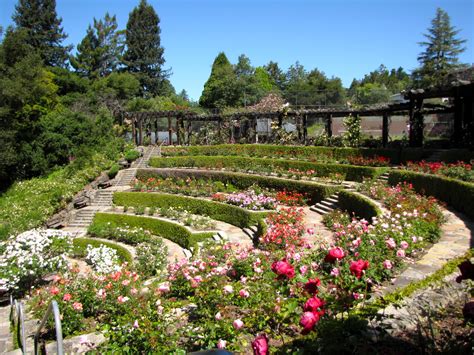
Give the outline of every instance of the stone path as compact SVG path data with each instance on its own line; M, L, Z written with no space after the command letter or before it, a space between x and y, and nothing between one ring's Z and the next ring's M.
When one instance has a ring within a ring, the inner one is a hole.
M253 246L253 242L249 236L241 229L233 225L223 222L219 221L215 221L216 224L216 228L223 239L232 243L238 244L243 247L249 247Z
M304 237L314 246L324 243L330 244L334 241L333 237L333 233L323 224L323 215L314 211L309 206L304 207L305 219L305 229L306 231ZM308 229L313 229L314 234L308 233Z
M6 306L4 307L0 307L0 353L5 353L9 351L13 350L13 340L12 335L10 332L10 306Z

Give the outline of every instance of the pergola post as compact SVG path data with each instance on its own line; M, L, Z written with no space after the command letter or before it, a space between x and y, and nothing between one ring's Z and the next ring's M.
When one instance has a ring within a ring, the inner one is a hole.
M463 119L462 100L458 92L456 92L456 96L454 98L454 112L453 135L453 142L455 146L459 146L463 139Z
M329 139L330 138L331 138L333 133L332 130L332 114L328 114L326 118L326 133Z
M143 145L143 121L142 117L140 117L139 122L139 145Z
M382 125L382 145L385 149L386 148L388 144L389 132L389 117L388 112L384 112L383 114Z
M172 129L172 125L171 116L169 116L167 117L168 121L168 145L172 145L172 134L173 130Z
M423 98L414 98L416 99L410 98L410 126L409 147L422 147L423 143L423 133L424 123L422 111L423 102Z
M190 145L191 133L191 121L189 120L187 120L186 131L187 138L186 139L186 144L189 145Z
M175 129L177 137L177 145L181 145L180 132L180 117L177 117L176 120L176 129Z
M307 143L307 117L306 113L303 117L303 144L306 145Z
M257 119L255 118L253 118L252 121L253 134L252 141L254 143L258 143L257 125Z
M137 145L139 144L137 144L136 127L136 118L132 116L132 139L134 144Z
M220 143L222 139L222 131L221 133L222 125L222 120L220 119L218 119L217 126L217 135Z
M159 130L158 118L155 117L154 121L155 123L155 144L158 144Z

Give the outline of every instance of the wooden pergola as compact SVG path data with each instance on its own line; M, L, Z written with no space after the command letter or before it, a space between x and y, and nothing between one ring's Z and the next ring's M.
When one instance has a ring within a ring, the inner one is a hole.
M257 119L270 119L278 123L278 127L282 127L284 119L291 118L295 120L299 143L306 144L308 139L307 128L308 120L312 118L321 118L325 120L326 133L328 137L332 137L332 119L338 117L357 116L382 116L382 143L384 147L388 145L390 116L395 115L408 115L413 123L421 121L424 114L452 112L452 108L442 105L424 104L415 95L406 103L386 104L360 109L345 108L341 109L330 108L289 110L255 112L249 111L242 111L229 114L199 114L189 111L126 112L123 117L130 120L132 125L132 136L136 145L143 145L144 132L154 132L158 137L158 121L166 118L168 123L168 142L172 143L173 133L176 133L177 144L189 144L191 135L191 123L196 122L212 122L216 124L217 135L221 137L223 123L233 120L241 121L245 119L250 122L242 134L247 135L252 127L250 141L255 143L257 139ZM410 142L412 146L417 146L419 139L419 131L414 128L415 124L410 124ZM176 121L173 127L173 120Z

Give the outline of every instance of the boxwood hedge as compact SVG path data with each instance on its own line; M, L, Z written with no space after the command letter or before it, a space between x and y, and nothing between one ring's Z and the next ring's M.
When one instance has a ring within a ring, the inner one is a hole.
M224 168L231 168L251 170L262 172L273 172L275 167L285 170L293 169L297 169L301 171L314 170L317 177L327 177L332 174L339 173L345 175L345 180L354 181L361 181L365 178L373 178L385 172L386 168L379 168L360 166L356 166L345 164L324 164L305 161L278 159L257 158L230 156L177 156L179 157L159 158L154 158L150 159L149 165L158 168L185 167Z
M306 194L310 203L316 203L336 192L343 188L340 186L323 184L306 181L285 179L273 177L218 171L207 171L176 169L141 169L137 171L137 178L144 179L155 177L180 177L184 178L189 177L219 181L226 183L230 183L238 188L245 189L255 184L261 187L273 189L281 191L285 190L290 191L294 191Z
M392 170L389 175L389 184L393 185L405 181L411 183L416 191L422 194L433 196L438 199L445 202L453 207L458 211L466 213L469 217L474 218L474 184L450 178L435 175L419 173L405 170Z
M113 199L114 204L122 206L145 207L152 207L161 208L176 207L184 209L193 214L204 215L216 220L222 221L236 226L240 228L244 228L258 224L258 220L265 218L268 212L252 212L239 207L223 203L196 198L162 193L123 192L115 192Z
M91 226L91 229L106 225L117 227L131 227L142 228L149 231L153 234L172 241L183 247L188 249L193 246L198 242L212 237L213 233L192 233L186 228L175 223L162 220L156 218L128 215L124 214L102 213L97 213L95 216Z
M346 210L350 213L354 213L356 217L361 218L365 218L369 223L372 219L372 217L378 216L382 214L382 212L375 202L374 202L367 197L361 194L356 192L348 191L342 190L344 191L339 192L339 205L342 210Z

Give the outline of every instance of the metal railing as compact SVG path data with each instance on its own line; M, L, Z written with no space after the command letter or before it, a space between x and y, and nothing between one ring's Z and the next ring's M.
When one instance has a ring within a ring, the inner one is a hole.
M57 302L53 300L49 305L47 310L34 336L34 355L39 354L38 345L41 331L46 324L47 321L52 312L54 317L56 337L57 349L57 355L64 355L63 346L63 342L62 329L59 308Z
M13 323L16 329L16 336L23 354L25 354L27 350L26 347L26 341L24 321L24 314L22 301L14 300L12 295L10 295L10 302L11 308L10 315L10 319Z

